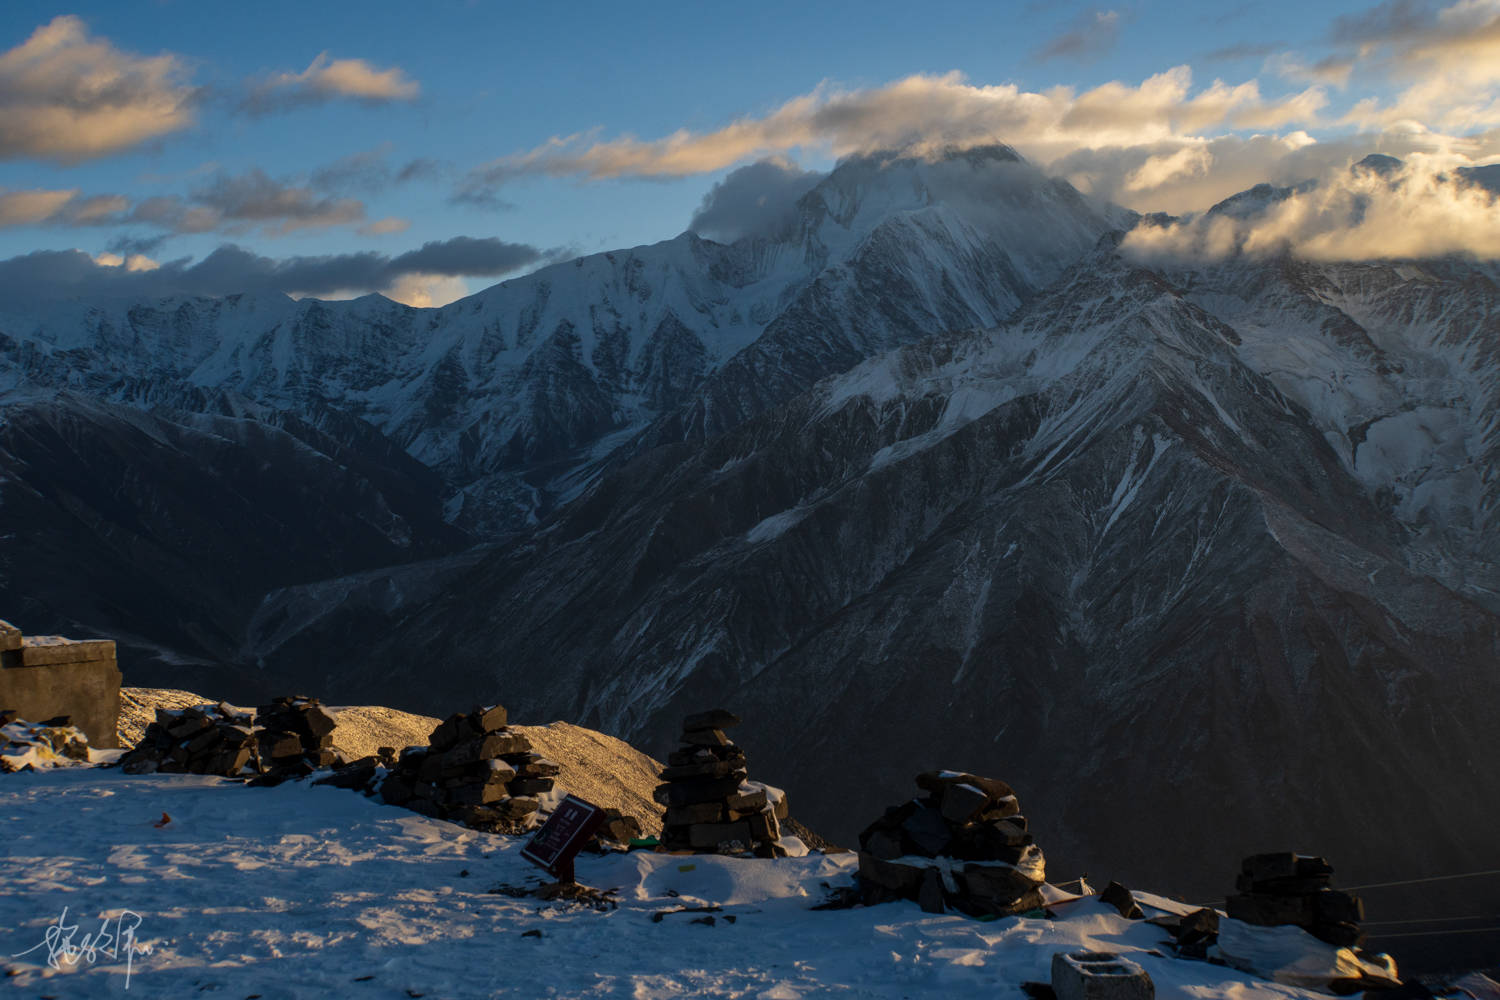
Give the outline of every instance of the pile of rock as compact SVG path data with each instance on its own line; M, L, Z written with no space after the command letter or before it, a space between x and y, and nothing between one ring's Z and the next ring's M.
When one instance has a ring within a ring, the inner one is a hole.
M249 712L221 703L173 710L160 709L136 746L121 757L119 763L127 774L188 773L235 777L261 774L261 757L255 736L254 716Z
M136 746L119 759L125 773L187 773L251 778L256 784L275 784L288 779L304 777L319 769L344 763L331 748L335 720L314 697L286 696L259 707L253 712L224 703L188 707L174 710L160 709Z
M1228 916L1245 923L1260 926L1294 925L1302 928L1321 940L1335 946L1356 948L1363 945L1365 936L1359 925L1364 917L1362 902L1356 895L1331 888L1333 869L1325 858L1282 852L1255 855L1244 859L1236 885L1238 893L1227 897L1225 910Z
M779 821L788 818L788 802L782 790L748 779L746 755L722 731L742 722L739 717L721 708L685 717L680 738L681 747L668 756L668 767L659 773L663 783L655 789L654 798L666 808L661 845L671 851L733 854L752 852L761 857L787 856L781 842Z
M259 730L257 737L262 774L258 783L272 784L288 779L304 777L321 768L343 764L342 759L332 749L332 736L337 721L324 709L316 698L298 695L279 697L257 708L254 721Z
M528 737L508 727L508 714L502 705L451 715L430 734L428 747L407 747L379 788L384 802L488 832L516 833L527 828L541 805L539 796L551 791L561 766L534 753Z
M56 767L86 764L90 761L89 746L86 735L73 725L70 716L59 716L36 724L19 718L14 710L0 710L0 773L10 773Z
M922 773L915 782L927 794L890 808L860 834L859 871L861 892L867 905L895 898L915 899L927 912L942 913L948 906L973 916L1010 916L1043 906L1040 890L1045 880L1044 856L1029 834L1014 791L1005 782L961 772L943 770Z

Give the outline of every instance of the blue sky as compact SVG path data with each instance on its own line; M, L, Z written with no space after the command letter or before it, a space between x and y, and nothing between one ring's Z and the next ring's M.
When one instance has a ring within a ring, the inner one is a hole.
M0 130L0 259L66 249L152 262L204 257L227 243L270 261L364 253L393 258L431 243L471 236L479 274L462 274L458 244L443 259L442 281L381 288L411 301L440 301L553 257L667 239L686 228L704 197L737 168L769 156L788 169L827 170L840 154L874 146L1003 140L1086 189L1143 210L1196 210L1245 185L1346 164L1369 150L1443 152L1481 163L1497 156L1500 11L1492 0L1426 5L1417 2L1204 4L948 3L923 12L910 3L786 4L262 3L235 5L165 2L6 6L0 42L0 113L44 131ZM53 107L97 99L118 104L57 126ZM370 285L397 273L388 267L365 271ZM104 73L103 97L86 80Z

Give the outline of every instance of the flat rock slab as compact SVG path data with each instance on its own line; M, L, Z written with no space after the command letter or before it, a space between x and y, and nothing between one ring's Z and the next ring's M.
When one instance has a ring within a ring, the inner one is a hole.
M682 727L684 731L699 730L724 729L739 725L742 721L740 717L723 709L714 709L708 711L687 716L683 721Z
M1242 873L1256 883L1276 879L1301 879L1327 877L1333 874L1333 867L1323 857L1299 854L1292 852L1273 852L1246 857L1242 863Z
M991 795L974 785L960 782L947 785L942 791L941 810L943 817L953 823L965 823L991 802Z
M995 800L1014 797L1014 790L1005 782L964 772L944 770L922 772L916 778L917 787L940 796L949 785L966 784L982 790Z
M74 640L56 636L25 636L19 647L12 647L6 654L5 667L30 667L76 663L97 660L115 660L117 646L113 640Z
M502 704L488 707L477 707L470 713L470 720L478 731L485 733L493 732L506 726L508 722L508 711Z
M1144 913L1128 888L1117 882L1111 881L1108 885L1099 895L1100 901L1115 908L1125 919L1138 920L1144 918Z

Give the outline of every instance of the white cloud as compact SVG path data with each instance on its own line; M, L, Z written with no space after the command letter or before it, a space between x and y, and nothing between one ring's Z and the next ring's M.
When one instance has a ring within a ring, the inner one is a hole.
M1158 188L1169 182L1191 176L1200 176L1207 173L1213 162L1213 153L1205 146L1184 146L1173 153L1151 156L1139 167L1129 173L1125 178L1124 187L1127 191L1148 190Z
M1363 128L1390 128L1417 121L1427 128L1457 132L1500 125L1500 103L1492 89L1500 80L1500 0L1463 0L1438 10L1412 3L1384 3L1363 13L1337 19L1333 33L1334 39L1355 47L1359 65L1366 65L1395 82L1410 81L1390 103L1373 97L1358 101L1342 121Z
M114 153L184 128L192 124L194 89L185 83L185 66L175 55L144 56L118 49L106 40L90 36L81 18L61 15L35 30L23 44L0 54L0 158L36 157L71 163Z

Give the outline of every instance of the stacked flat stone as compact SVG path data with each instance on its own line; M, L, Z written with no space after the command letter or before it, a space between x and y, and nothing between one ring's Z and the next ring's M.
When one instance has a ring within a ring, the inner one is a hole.
M261 774L261 762L252 714L224 703L171 710L159 709L137 745L120 758L119 764L127 774L172 773L191 773L229 777L252 776Z
M752 852L761 857L785 856L787 852L780 842L780 821L788 817L788 802L782 790L749 780L745 753L726 736L723 730L739 724L741 718L721 708L685 717L679 749L671 753L653 797L666 808L661 846L672 851L733 854Z
M335 719L324 709L316 698L299 695L280 697L257 708L255 722L258 727L259 756L266 783L307 776L317 769L342 764L342 759L332 750L332 735L336 725Z
M1359 925L1364 918L1362 902L1356 895L1331 888L1333 868L1324 858L1285 852L1254 855L1244 859L1236 885L1238 893L1227 897L1225 911L1230 918L1258 926L1296 925L1321 940L1338 947L1361 947L1366 938Z
M1030 834L1013 790L1005 782L961 772L944 770L922 773L915 782L926 794L889 809L860 835L859 869L861 888L867 904L898 898L914 899L928 912L941 913L950 907L973 916L1010 916L1043 906L1040 890L1045 878L1044 856Z
M450 716L431 733L428 747L407 747L379 789L385 802L489 832L514 833L527 829L541 805L539 797L552 790L561 766L533 752L527 736L507 726L508 716L504 706L492 706Z

